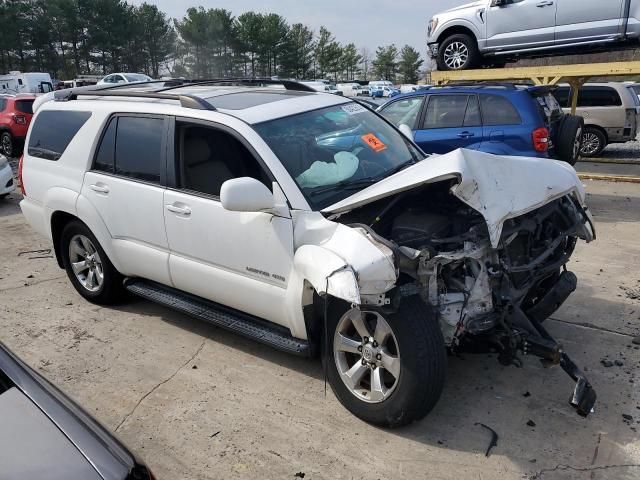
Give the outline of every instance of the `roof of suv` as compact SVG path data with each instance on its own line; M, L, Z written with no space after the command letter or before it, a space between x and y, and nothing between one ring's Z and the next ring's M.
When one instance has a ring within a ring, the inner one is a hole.
M255 124L312 110L351 102L351 100L336 95L314 92L295 90L288 90L281 87L229 86L193 85L187 85L155 89L146 87L140 88L120 88L116 90L108 89L104 91L105 95L100 95L100 90L89 90L77 91L77 95L81 96L83 100L87 99L103 101L114 100L120 101L127 100L129 92L132 101L137 94L144 94L145 98L135 98L136 101L148 102L154 104L170 102L174 104L175 100L179 100L178 96L195 100L206 109L230 115L250 124ZM169 93L177 98L166 98ZM189 112L189 107L184 109ZM154 97L157 93L158 99Z

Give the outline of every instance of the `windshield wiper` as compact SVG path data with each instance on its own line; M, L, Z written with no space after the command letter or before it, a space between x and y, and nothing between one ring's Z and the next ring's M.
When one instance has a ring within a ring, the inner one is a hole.
M368 177L357 180L344 180L335 184L322 187L318 187L312 191L309 195L313 196L335 190L340 189L348 190L368 186L378 182L382 178L378 177Z
M349 190L372 185L382 180L403 170L416 163L416 160L412 158L379 176L373 177L367 177L356 180L344 180L335 184L322 187L318 187L308 194L312 196L339 189Z

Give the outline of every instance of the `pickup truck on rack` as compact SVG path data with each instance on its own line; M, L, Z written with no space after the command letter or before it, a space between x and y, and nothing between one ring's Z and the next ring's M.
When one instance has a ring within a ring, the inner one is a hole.
M23 191L22 212L33 227L52 240L57 260L78 292L89 301L104 304L122 301L127 291L296 355L321 355L331 387L344 406L363 420L389 427L404 425L424 416L434 407L444 387L447 351L497 351L502 364L519 364L518 350L561 366L577 383L570 402L582 416L589 413L597 398L589 382L541 324L576 289L576 276L564 268L579 239L589 242L596 237L581 184L573 168L562 162L522 157L504 157L466 150L428 158L404 134L373 111L349 99L323 93L296 82L229 80L169 87L152 82L145 86L57 91L55 100L38 104L19 171Z
M434 15L428 25L428 42L430 54L437 62L438 70L461 70L480 67L484 65L501 66L522 56L545 56L572 51L579 47L581 53L627 42L637 42L640 37L640 0L609 0L597 2L586 2L582 0L478 0Z

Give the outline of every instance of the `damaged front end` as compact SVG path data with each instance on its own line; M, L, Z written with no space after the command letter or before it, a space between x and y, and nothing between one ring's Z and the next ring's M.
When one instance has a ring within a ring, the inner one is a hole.
M497 240L483 215L452 193L458 185L454 179L400 193L339 216L339 221L353 227L366 228L375 235L389 240L393 250L399 277L395 291L396 301L402 301L401 297L418 294L435 309L446 344L452 351L496 351L501 364L521 366L519 354L539 356L545 366L560 365L577 383L570 401L579 414L585 416L590 413L597 397L586 378L541 324L556 311L576 288L577 278L565 268L579 239L591 241L595 235L590 216L574 193L569 193L518 216L503 221Z

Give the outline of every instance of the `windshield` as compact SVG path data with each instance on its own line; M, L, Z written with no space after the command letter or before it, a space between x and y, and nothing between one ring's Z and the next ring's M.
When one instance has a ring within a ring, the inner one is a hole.
M273 151L296 182L313 210L320 210L349 196L425 157L403 135L372 111L356 103L347 103L258 124L254 127Z
M151 78L145 75L141 74L127 74L125 75L124 75L128 82L134 82L149 81L152 79Z

